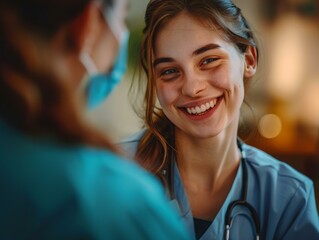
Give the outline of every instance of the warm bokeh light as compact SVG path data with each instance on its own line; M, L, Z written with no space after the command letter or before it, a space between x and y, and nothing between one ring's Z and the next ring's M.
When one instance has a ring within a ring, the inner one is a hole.
M299 117L301 121L312 126L319 128L319 76L316 77L318 78L316 78L305 86L300 98L300 113Z
M269 43L270 47L269 56L270 71L268 85L270 93L275 97L285 100L289 100L296 96L302 83L302 79L304 75L306 60L306 53L304 49L305 32L307 27L302 20L302 19L294 14L283 16L277 21L273 28L272 41Z
M266 114L268 115L264 115L260 120L258 124L258 130L261 135L262 136L268 139L274 138L278 136L280 133L282 129L282 123L280 119L277 115L273 114Z

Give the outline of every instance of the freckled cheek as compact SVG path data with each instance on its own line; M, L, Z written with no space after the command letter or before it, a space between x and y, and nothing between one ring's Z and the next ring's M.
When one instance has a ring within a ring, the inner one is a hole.
M243 88L243 75L240 69L236 68L234 69L227 67L229 68L225 68L219 69L219 71L214 72L213 79L215 86L219 87L222 89L228 89L239 88L239 89Z
M237 88L240 93L241 91L241 94L244 94L244 87L245 89L244 84L243 73L239 70L237 73L232 76L232 84Z
M229 89L231 84L231 80L229 74L226 70L218 70L220 71L216 71L210 75L210 83L216 87L223 89Z
M163 108L167 107L171 104L173 104L178 97L178 95L176 91L170 87L165 84L157 84L156 89L157 95L159 102L162 107Z

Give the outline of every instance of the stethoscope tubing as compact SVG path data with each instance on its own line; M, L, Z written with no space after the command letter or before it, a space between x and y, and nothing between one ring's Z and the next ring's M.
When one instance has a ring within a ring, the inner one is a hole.
M242 176L242 181L243 185L242 189L241 198L230 203L227 209L225 216L225 239L228 240L230 239L231 218L231 214L233 210L236 206L240 206L246 207L249 211L253 220L255 226L256 232L256 239L261 240L260 234L261 232L260 227L260 223L258 214L256 210L247 200L248 177L247 164L247 159L246 154L242 147L243 143L238 138L237 143L242 156L241 159L242 171L243 169ZM169 193L171 199L176 199L174 187L174 159L170 159L168 166L168 171L165 171L165 177L167 182Z
M248 177L247 166L247 160L246 154L242 147L243 143L239 138L237 141L242 157L241 158L242 171L243 169L242 176L242 181L243 185L242 188L241 199L233 201L234 202L230 203L227 209L225 217L225 222L226 240L229 240L230 236L230 232L231 220L232 220L231 215L232 212L235 207L240 205L245 207L249 210L255 226L256 232L256 239L258 240L262 239L260 237L261 230L260 232L260 223L258 214L256 210L247 200Z

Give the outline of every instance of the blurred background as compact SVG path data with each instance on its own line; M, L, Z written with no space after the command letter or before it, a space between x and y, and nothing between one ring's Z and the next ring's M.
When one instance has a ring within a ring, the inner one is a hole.
M246 142L263 150L274 156L282 161L286 162L312 179L315 185L317 204L319 208L319 0L235 0L234 2L240 7L255 32L260 45L260 57L259 71L248 92L248 103L243 106L242 113L241 126L239 134ZM89 113L91 119L96 126L110 135L113 141L118 141L137 131L142 127L142 123L133 110L128 95L129 88L135 73L136 63L143 26L144 13L148 0L131 0L131 7L128 22L131 33L130 39L129 68L127 73L120 86L113 92L108 101Z

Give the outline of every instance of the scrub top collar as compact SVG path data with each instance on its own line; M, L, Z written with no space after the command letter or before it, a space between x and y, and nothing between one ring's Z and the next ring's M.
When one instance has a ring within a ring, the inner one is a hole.
M228 205L233 201L241 198L241 190L243 186L242 179L242 161L240 161L240 165L237 171L237 173L229 193L221 208L213 221L209 227L200 239L202 240L209 239L221 239L222 235L224 238L225 230L225 217ZM180 213L182 217L183 221L186 225L187 229L189 229L191 237L195 240L195 233L194 226L193 217L188 199L183 186L176 162L175 160L173 165L174 171L174 192L177 199L171 199L171 204L177 206Z

